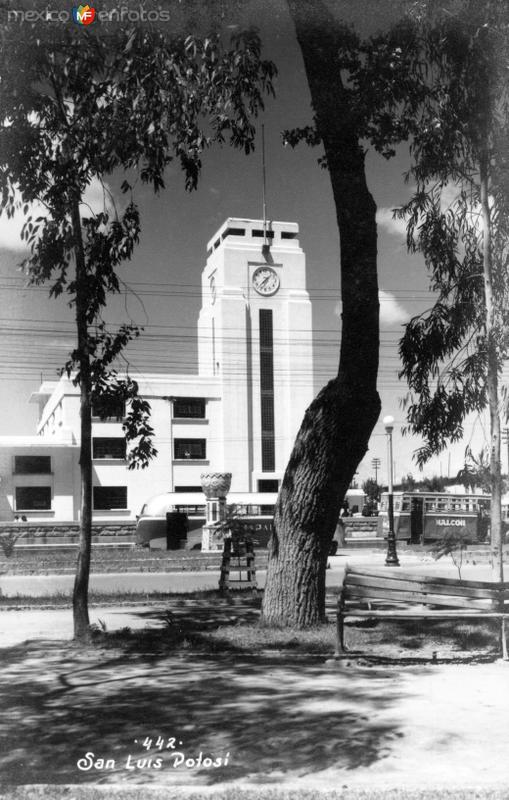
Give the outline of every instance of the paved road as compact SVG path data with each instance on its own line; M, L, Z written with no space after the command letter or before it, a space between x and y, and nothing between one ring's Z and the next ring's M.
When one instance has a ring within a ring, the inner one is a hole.
M142 572L90 574L90 590L98 592L144 592L149 593L170 591L180 593L218 588L219 572L212 570L199 572L165 573ZM6 597L14 597L18 595L37 597L59 593L69 594L73 589L74 575L2 575L0 579L0 593ZM342 582L345 560L345 556L337 556L330 559L332 568L327 571L327 586L337 586ZM260 569L257 573L257 583L260 588L264 588L266 573ZM368 557L372 563L374 558L382 561L377 555ZM368 559L367 555L358 558Z
M138 573L118 573L90 574L90 590L102 593L107 592L138 592L147 593L171 591L177 593L218 588L219 572L211 570L200 572L166 573L142 572ZM69 594L73 589L74 575L0 575L0 593L5 597L14 597L18 595L37 597L53 595L57 593ZM335 587L341 584L346 563L369 565L375 567L383 567L386 553L378 552L349 551L351 552L330 558L330 568L327 572L327 587ZM401 554L400 559L402 568L425 573L432 572L457 577L457 572L448 559L433 561L430 557L425 561L413 554ZM462 578L489 579L491 570L486 566L467 566L462 569ZM259 570L257 574L258 586L263 589L265 583L265 571Z

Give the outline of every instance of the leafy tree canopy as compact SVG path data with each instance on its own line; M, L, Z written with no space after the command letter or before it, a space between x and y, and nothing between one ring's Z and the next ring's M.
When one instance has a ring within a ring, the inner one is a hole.
M85 362L92 401L102 394L114 400L129 400L129 413L124 426L127 437L139 439L130 452L131 465L144 465L155 452L150 442L149 405L137 397L136 381L121 379L113 366L127 343L141 332L131 323L111 331L102 317L108 294L120 292L119 267L131 258L140 236L140 218L133 188L136 181L151 184L156 192L164 187L166 166L176 159L181 164L187 189L196 189L203 151L214 142L227 142L248 152L253 149L255 131L252 118L263 106L263 93L273 93L274 64L260 59L261 43L255 30L241 32L226 47L217 35L204 36L169 34L150 25L91 30L71 25L19 25L8 23L1 27L0 84L0 188L1 208L10 218L18 210L27 216L21 234L31 252L22 263L30 284L47 284L52 297L66 292L70 306L77 306L79 293L85 298L81 334L64 370L81 384ZM126 198L122 209L116 209L104 178L119 170L129 170L121 188ZM104 209L97 214L85 204L86 190L95 181L104 187ZM81 259L83 270L78 277L77 261Z
M418 22L421 30L412 71L423 75L426 91L419 107L419 126L413 136L411 150L413 162L407 176L413 190L411 199L396 214L407 221L409 251L422 253L431 277L430 288L437 296L433 307L410 321L400 345L403 367L400 376L407 378L410 390L405 402L409 424L407 430L423 436L425 444L415 453L419 465L463 435L463 420L468 413L482 411L488 404L487 383L489 362L498 377L509 346L508 213L509 59L509 10L506 3L496 2L477 3L466 0L443 9L433 4ZM481 221L482 173L486 176L488 221ZM483 275L483 257L487 253L490 267ZM487 290L494 301L487 317Z
M378 484L376 480L370 478L363 481L362 488L367 497L371 501L378 501L380 498L382 487Z

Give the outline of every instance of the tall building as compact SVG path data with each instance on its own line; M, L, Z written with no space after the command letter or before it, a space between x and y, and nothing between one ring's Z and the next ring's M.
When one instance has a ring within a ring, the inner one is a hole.
M147 498L162 492L201 493L200 473L214 471L232 472L231 496L249 494L255 503L257 493L276 493L304 413L312 398L313 381L311 305L306 287L305 255L299 244L297 223L271 222L265 227L261 220L228 218L208 243L206 263L202 273L202 305L198 322L198 374L145 374L138 379L141 394L151 403L157 455L146 470L128 471L125 464L126 447L122 429L122 409L118 409L118 418L93 419L94 517L97 521L134 518ZM40 406L36 437L0 437L0 519L7 520L22 514L28 519L69 521L79 519L79 390L65 377L56 382L45 382L30 398Z

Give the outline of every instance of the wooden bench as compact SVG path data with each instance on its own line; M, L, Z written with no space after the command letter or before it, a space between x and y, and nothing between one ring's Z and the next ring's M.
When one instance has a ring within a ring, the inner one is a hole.
M501 652L504 659L508 658L505 624L509 613L509 583L465 580L407 573L397 568L386 568L382 570L354 568L346 566L343 585L338 599L336 655L346 652L344 637L344 621L346 617L386 619L390 620L411 619L499 619L501 624Z

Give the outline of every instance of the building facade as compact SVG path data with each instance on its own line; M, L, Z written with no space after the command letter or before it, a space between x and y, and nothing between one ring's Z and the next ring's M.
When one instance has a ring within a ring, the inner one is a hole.
M311 305L306 286L305 255L299 244L298 224L242 219L229 217L208 243L206 263L202 273L202 305L198 322L198 374L146 374L137 379L141 395L150 402L157 455L146 469L129 471L126 466L126 445L122 428L123 409L118 409L117 416L106 420L93 416L93 492L94 520L134 519L147 499L161 492L201 494L200 477L202 472L227 471L232 473L231 494L256 495L277 492L300 423L313 395L312 326ZM33 520L71 521L79 519L80 496L79 475L79 390L65 377L55 382L45 382L30 398L40 407L36 437L0 437L0 520L11 520L17 515Z

